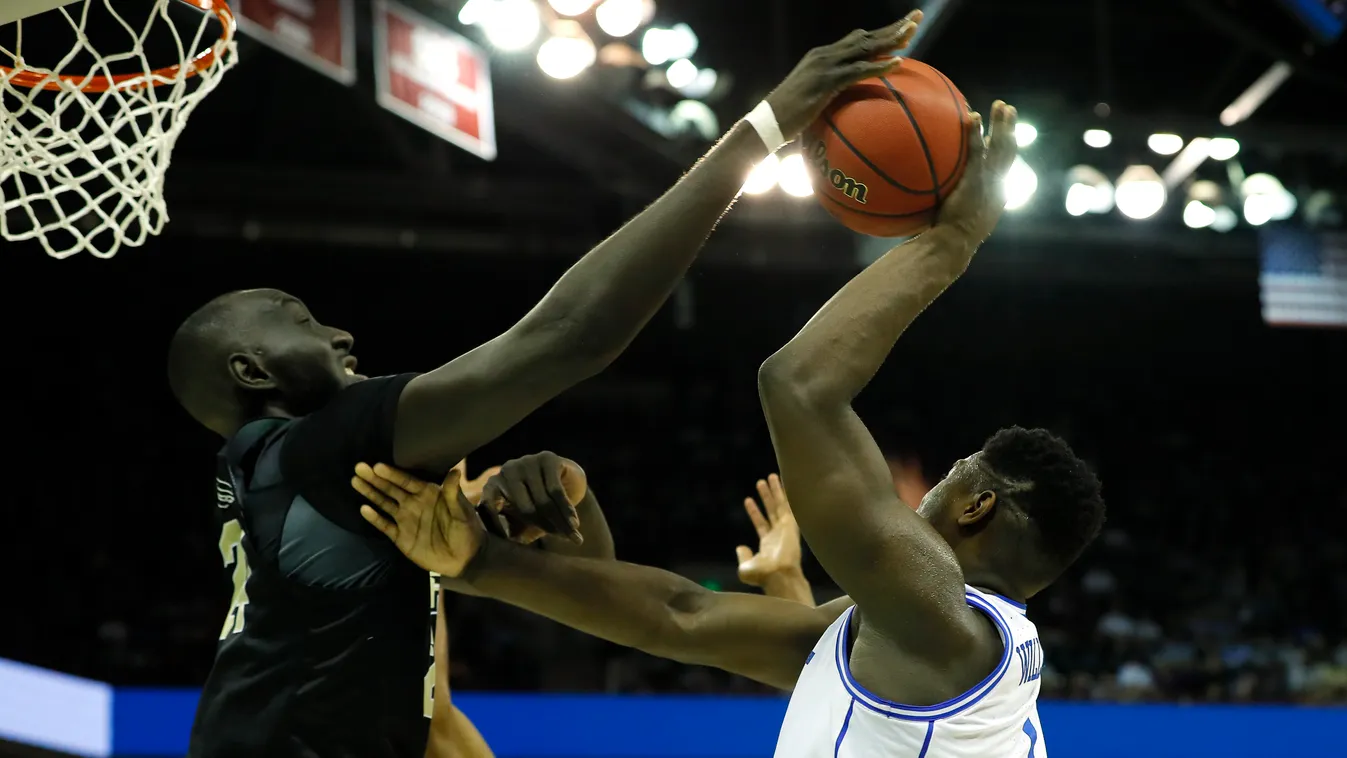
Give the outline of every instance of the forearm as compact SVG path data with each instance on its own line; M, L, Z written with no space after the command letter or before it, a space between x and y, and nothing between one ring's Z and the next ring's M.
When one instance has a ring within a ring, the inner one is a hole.
M750 168L768 154L765 147L750 125L739 123L669 191L576 263L518 326L524 330L537 329L563 338L582 354L614 358L658 310L694 260L712 230L738 194Z
M780 571L770 574L763 580L762 589L766 595L796 602L812 607L816 604L812 588L801 570Z
M901 333L965 270L974 249L965 236L954 230L938 227L894 249L861 272L832 297L791 341L764 363L759 376L764 403L770 403L782 393L817 404L849 404L881 367Z
M463 577L478 593L538 614L585 633L658 656L686 659L679 616L694 613L705 597L714 593L682 577L660 569L614 561L566 556L543 550L533 550L493 537L489 537Z
M592 489L588 489L584 498L576 507L576 512L579 518L581 531L584 537L583 544L578 545L566 538L555 535L547 535L542 539L545 549L559 554L604 560L615 560L615 546L613 537L602 509Z

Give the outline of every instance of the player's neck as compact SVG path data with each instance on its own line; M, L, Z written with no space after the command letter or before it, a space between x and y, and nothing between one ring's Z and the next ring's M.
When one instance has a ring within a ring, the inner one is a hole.
M971 565L961 560L965 583L978 589L983 590L1022 604L1026 603L1027 595L1012 582L993 570L981 565Z

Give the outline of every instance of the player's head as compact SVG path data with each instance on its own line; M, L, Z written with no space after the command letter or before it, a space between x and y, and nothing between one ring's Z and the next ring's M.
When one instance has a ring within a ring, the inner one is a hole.
M1000 431L987 440L980 452L958 461L948 475L925 495L918 510L951 543L965 569L992 572L1027 597L1041 590L1063 572L1098 534L1106 517L1099 479L1062 439L1045 430L1011 427Z
M175 333L169 349L168 366L169 383L176 398L196 420L226 437L249 419L262 415L303 416L325 405L341 389L356 379L352 336L345 331L319 324L300 300L276 289L241 290L217 297L188 317Z

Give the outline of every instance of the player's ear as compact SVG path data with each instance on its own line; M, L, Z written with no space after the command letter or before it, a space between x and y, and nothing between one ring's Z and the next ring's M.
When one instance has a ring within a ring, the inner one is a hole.
M982 525L992 514L997 504L998 498L995 492L991 490L982 490L973 495L971 499L965 503L964 507L958 517L957 522L961 527L976 527Z
M255 356L244 353L233 353L229 359L229 368L231 379L237 386L249 390L265 390L274 389L276 384L274 379L257 360Z

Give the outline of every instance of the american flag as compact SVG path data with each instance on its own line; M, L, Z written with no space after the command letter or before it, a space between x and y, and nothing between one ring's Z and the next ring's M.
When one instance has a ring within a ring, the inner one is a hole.
M1266 229L1261 234L1261 269L1259 277L1263 318L1267 324L1286 326L1347 327L1347 233L1320 233L1297 229Z

